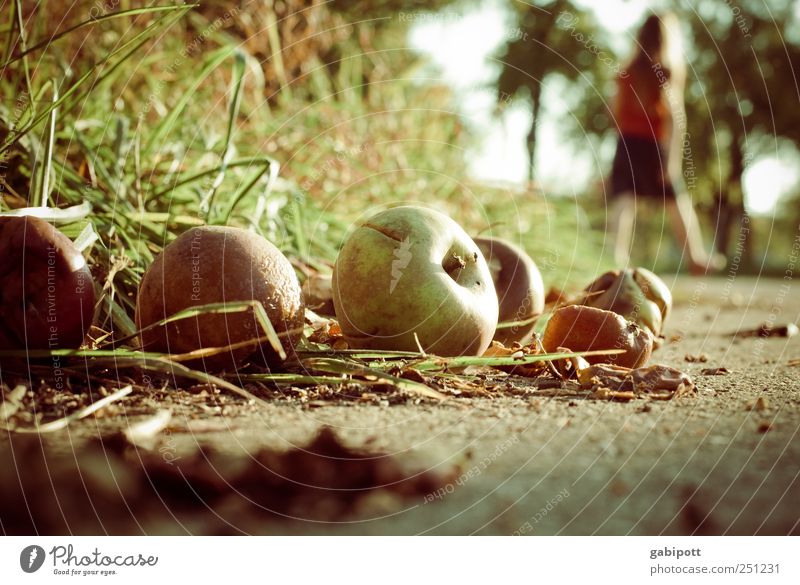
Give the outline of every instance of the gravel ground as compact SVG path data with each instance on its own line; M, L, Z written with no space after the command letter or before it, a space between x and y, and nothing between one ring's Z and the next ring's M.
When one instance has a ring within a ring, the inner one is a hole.
M179 457L197 444L212 445L222 452L302 445L324 425L330 425L345 442L398 455L411 469L458 470L438 491L401 505L390 499L372 498L359 517L343 522L280 521L239 528L247 532L313 534L800 534L800 439L800 384L790 360L800 358L800 338L733 337L733 332L771 322L777 325L800 321L800 300L782 280L670 278L677 303L665 331L668 341L651 361L679 367L694 377L698 394L667 402L639 399L624 403L597 401L554 390L533 390L502 398L457 398L438 404L429 402L388 405L322 403L311 406L274 402L264 407L209 409L209 417L174 417L173 425L184 429L165 438L171 456ZM112 416L77 425L56 441L62 447L120 423ZM725 367L725 375L703 375L703 369Z

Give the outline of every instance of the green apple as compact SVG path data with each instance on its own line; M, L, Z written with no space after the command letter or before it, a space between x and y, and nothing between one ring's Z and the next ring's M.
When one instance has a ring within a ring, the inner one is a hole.
M332 283L335 312L343 333L352 348L418 351L415 335L424 351L444 356L481 355L491 342L498 321L498 301L489 268L478 246L454 220L434 210L417 206L402 206L381 212L359 225L344 242L335 264Z
M513 325L509 327L498 327L493 338L508 346L514 342L526 343L530 340L535 324L532 320L543 313L545 302L544 286L540 271L531 257L522 249L503 239L492 237L478 237L474 239L487 261L492 276L499 302L499 319L500 323L530 321L527 325Z

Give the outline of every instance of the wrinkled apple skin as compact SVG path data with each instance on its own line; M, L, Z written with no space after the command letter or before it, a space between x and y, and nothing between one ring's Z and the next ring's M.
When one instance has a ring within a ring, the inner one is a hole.
M141 329L191 307L215 303L229 303L252 300L261 302L273 327L280 336L286 355L291 355L302 334L304 319L304 304L300 285L289 260L271 243L259 235L239 228L220 226L201 226L190 229L164 248L144 275L138 293L136 311L136 326ZM143 350L184 354L202 348L223 347L263 336L264 332L253 310L239 312L202 314L143 331L140 336ZM268 341L258 346L247 346L184 363L192 367L231 371L250 360L273 366L280 364L280 358Z
M499 301L499 322L516 322L530 320L542 314L545 303L545 290L540 271L533 260L524 250L505 240L493 237L477 237L474 241L481 250L488 263ZM523 345L529 342L536 323L532 322L526 325L519 325L508 328L498 328L493 338L507 346L519 341Z
M542 340L543 346L548 353L556 352L560 346L576 352L596 350L623 349L624 353L613 355L586 356L586 360L591 364L606 363L632 368L642 367L651 356L653 347L653 337L650 332L629 321L620 315L609 311L580 305L569 305L556 310L548 321Z
M498 302L488 266L477 245L455 221L437 211L417 206L403 206L381 212L364 222L346 239L335 264L332 281L335 312L346 340L353 348L417 351L416 334L424 351L442 356L480 355L488 348L498 321Z
M655 274L643 268L636 268L619 271L610 271L600 276L586 288L584 292L597 294L589 294L584 301L585 305L615 312L647 329L657 338L662 333L664 323L672 306L672 295L665 283Z

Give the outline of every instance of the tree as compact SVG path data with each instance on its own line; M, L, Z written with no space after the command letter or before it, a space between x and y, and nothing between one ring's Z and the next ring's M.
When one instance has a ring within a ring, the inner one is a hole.
M701 169L713 195L713 219L716 225L716 247L721 252L729 254L734 226L740 224L740 235L752 237L752 226L747 217L743 202L742 176L747 165L767 143L774 149L777 140L784 137L800 145L800 126L797 122L800 102L800 39L796 33L798 25L792 0L770 0L769 4L747 3L733 4L724 0L703 0L688 8L676 1L676 9L688 23L692 34L688 50L690 82L686 95L688 131L686 143L696 169Z
M599 135L608 125L608 117L602 89L605 81L618 72L618 64L603 38L603 33L590 12L577 7L570 0L557 0L548 2L525 3L514 2L512 7L517 23L494 59L500 64L500 72L496 86L498 103L505 104L516 98L528 99L532 112L532 123L527 142L529 161L529 176L532 180L535 175L536 132L541 113L543 85L549 76L559 75L570 82L571 92L576 96L574 113L583 131Z

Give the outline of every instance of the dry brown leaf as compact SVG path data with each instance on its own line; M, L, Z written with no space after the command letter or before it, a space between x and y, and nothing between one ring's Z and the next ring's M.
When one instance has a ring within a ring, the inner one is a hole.
M593 391L592 396L595 398L603 400L626 401L630 401L636 399L636 394L631 391L618 391L603 387L598 387Z
M695 385L688 375L674 368L662 365L654 365L632 370L628 368L607 364L599 364L578 370L578 380L582 388L594 390L594 397L608 399L622 399L627 400L629 395L637 396L643 394L648 394L653 400L667 400L681 396L695 393Z

